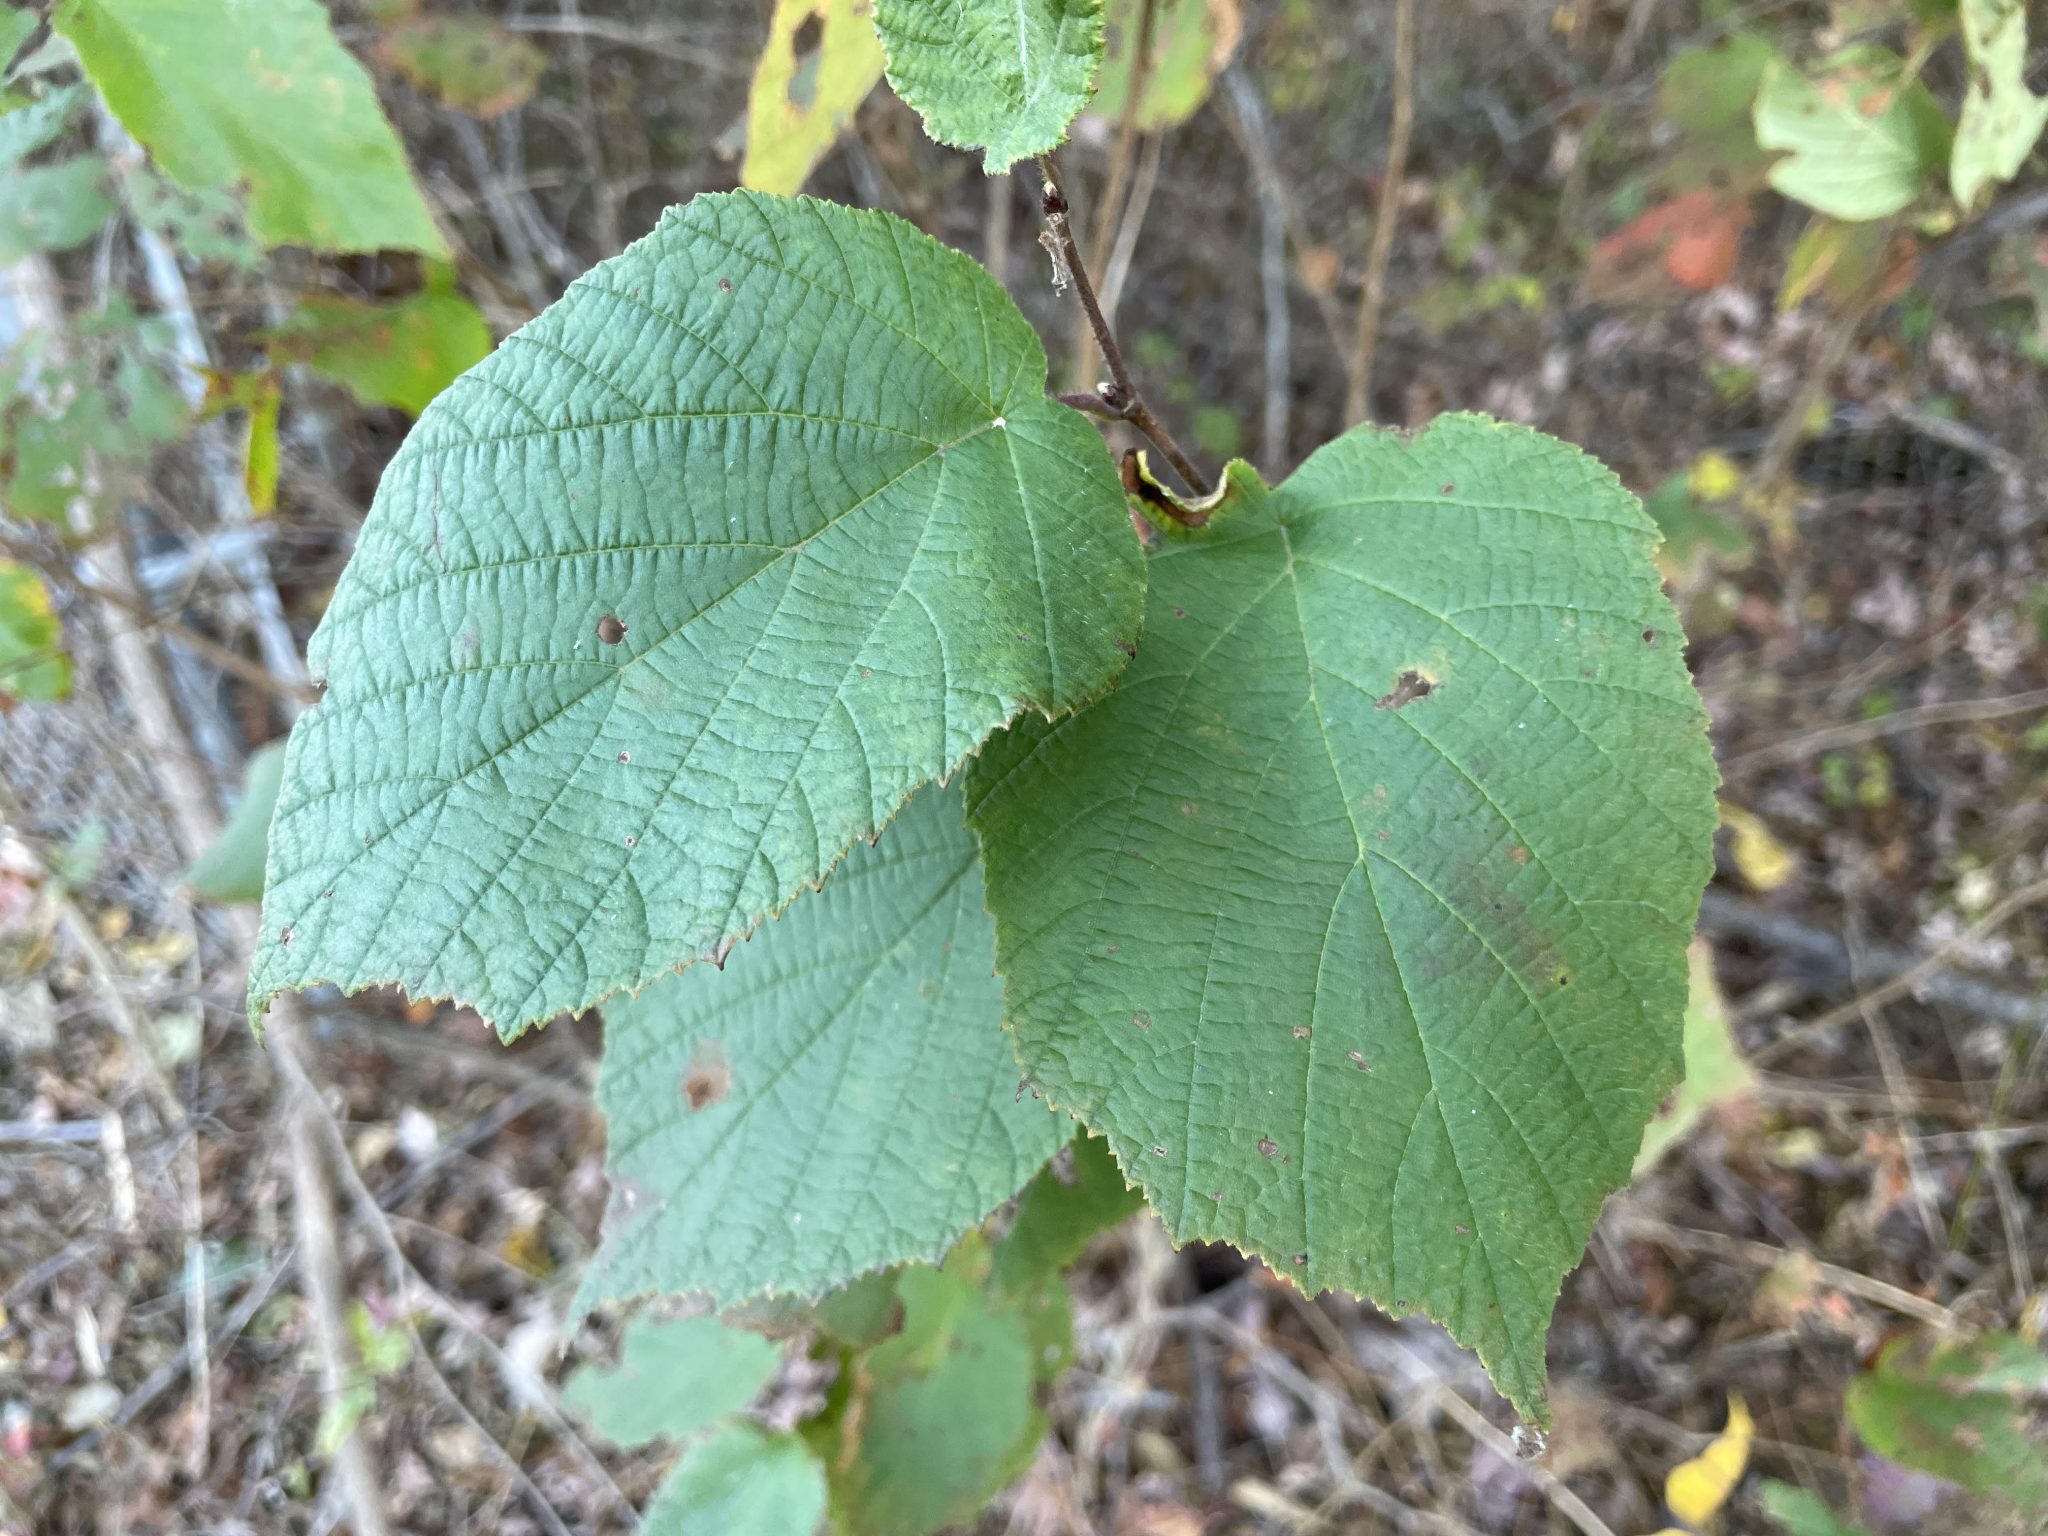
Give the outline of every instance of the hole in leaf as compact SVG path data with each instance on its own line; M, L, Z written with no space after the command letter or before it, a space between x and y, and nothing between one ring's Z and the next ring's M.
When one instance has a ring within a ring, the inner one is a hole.
M600 618L596 627L596 633L601 642L608 646L614 646L622 642L628 632L628 625L614 614L607 614Z
M1393 689L1375 701L1378 709L1399 709L1432 693L1435 685L1418 671L1408 668L1400 673Z

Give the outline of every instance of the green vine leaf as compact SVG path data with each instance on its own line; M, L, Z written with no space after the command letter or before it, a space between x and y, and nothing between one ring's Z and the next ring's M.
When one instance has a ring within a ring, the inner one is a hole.
M888 1263L937 1258L1036 1173L1072 1132L1072 1122L1019 1091L1019 1071L1002 1025L1002 996L975 841L964 825L958 788L920 794L870 848L858 847L824 885L734 953L723 973L700 966L606 1009L606 1043L598 1094L607 1124L613 1192L603 1244L581 1283L576 1309L642 1294L705 1290L728 1302L765 1292L814 1296Z
M194 190L246 187L250 233L265 244L347 252L394 248L448 254L366 72L340 45L318 0L263 0L257 4L231 4L221 0L60 0L51 17L120 122L179 184Z
M1177 1240L1228 1240L1304 1284L1360 1292L1396 1312L1425 1311L1474 1349L1522 1412L1542 1417L1545 1331L1563 1275L1579 1261L1604 1195L1627 1179L1646 1124L1680 1071L1687 942L1710 863L1716 777L1678 626L1653 567L1654 526L1610 474L1576 450L1523 428L1452 415L1413 439L1362 428L1325 447L1277 491L1234 464L1231 509L1154 557L1144 644L1117 692L1075 720L1020 727L991 742L968 776L969 819L982 841L1011 1027L1035 1086L1107 1138Z
M1063 142L1070 124L1086 104L1104 53L1103 0L875 0L874 20L887 62L887 78L898 96L919 113L931 138L962 149L983 149L985 172L999 175L1018 160L1045 153Z
M49 591L40 574L29 566L0 558L0 714L12 700L51 701L69 697L73 666L62 648L61 625Z
M469 1002L507 1034L728 949L1001 726L1028 708L1055 716L1099 695L1123 665L1142 611L1142 561L1102 439L1080 415L1045 398L1046 358L1031 328L985 271L891 216L736 192L699 198L572 286L565 297L433 401L385 474L359 543L309 652L328 693L295 727L271 843L263 931L249 986L256 1014L277 991L331 981L351 991L382 982Z

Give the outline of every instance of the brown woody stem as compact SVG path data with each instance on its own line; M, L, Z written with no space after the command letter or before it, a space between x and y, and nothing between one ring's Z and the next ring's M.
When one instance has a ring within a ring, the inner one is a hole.
M1050 155L1038 159L1045 184L1044 202L1049 236L1058 247L1113 381L1094 397L1096 404L1079 406L1096 414L1129 422L1160 450L1189 489L1197 495L1207 495L1212 488L1146 403L1135 384L1112 329L1103 314L1090 276L1069 224L1067 200Z

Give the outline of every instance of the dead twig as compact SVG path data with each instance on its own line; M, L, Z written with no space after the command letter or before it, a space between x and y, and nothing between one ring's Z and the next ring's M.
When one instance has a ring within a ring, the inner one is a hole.
M1368 419L1370 412L1370 388L1385 299L1385 289L1412 128L1415 66L1414 0L1395 0L1395 35L1393 65L1393 101L1386 162L1378 197L1347 383L1345 421L1354 424Z

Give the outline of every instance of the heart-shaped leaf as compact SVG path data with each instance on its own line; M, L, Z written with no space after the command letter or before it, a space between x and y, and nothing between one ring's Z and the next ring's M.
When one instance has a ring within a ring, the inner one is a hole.
M1222 1239L1258 1255L1311 1291L1335 1286L1444 1321L1524 1412L1541 1415L1545 1331L1563 1275L1578 1262L1604 1194L1627 1179L1647 1121L1680 1072L1687 940L1710 863L1715 773L1675 618L1654 571L1654 526L1612 476L1576 450L1527 430L1461 415L1410 439L1365 428L1345 435L1270 493L1240 464L1218 521L1155 557L1140 655L1114 695L1074 720L1017 728L990 743L968 776L969 818L982 840L1010 1021L1035 1086L1108 1139L1177 1240Z
M509 1033L727 949L1002 724L1028 709L1056 715L1100 694L1123 664L1141 612L1142 562L1104 445L1081 415L1045 398L1046 359L1034 332L986 272L894 218L811 201L740 192L699 198L606 264L433 401L391 465L308 658L329 691L294 729L271 842L262 940L251 971L252 1008L284 988L398 982L415 996L462 998Z

